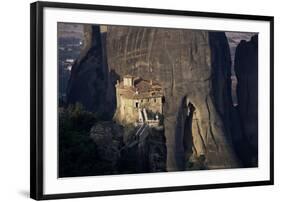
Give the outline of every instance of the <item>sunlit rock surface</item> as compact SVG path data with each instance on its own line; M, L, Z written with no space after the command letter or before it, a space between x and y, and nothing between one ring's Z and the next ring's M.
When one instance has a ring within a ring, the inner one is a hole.
M230 57L228 44L224 32L213 32L190 30L160 29L150 28L118 27L109 27L107 34L107 47L108 67L112 74L116 75L116 78L129 74L147 79L151 79L160 82L164 90L165 101L164 106L164 119L167 153L167 170L170 171L193 169L193 165L199 166L203 169L224 168L231 168L239 166L239 162L234 152L231 140L230 127L230 123L231 89L230 81L231 69Z

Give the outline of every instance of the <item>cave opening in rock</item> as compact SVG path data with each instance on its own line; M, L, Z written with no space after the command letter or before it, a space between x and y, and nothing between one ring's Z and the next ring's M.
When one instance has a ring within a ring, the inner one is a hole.
M195 108L193 104L187 100L184 109L184 124L183 139L183 143L185 158L185 170L187 167L187 169L192 166L192 163L189 161L192 156L193 152L193 123L193 118L195 118L194 116Z
M200 128L200 123L198 115L198 110L194 104L185 96L182 101L182 105L180 111L178 119L178 129L180 129L180 135L176 135L178 136L177 142L180 146L178 151L181 151L179 156L181 160L178 165L180 165L182 170L193 170L204 169L206 168L205 161L205 156L203 152L201 143L202 143Z
M194 129L196 124L197 126L197 123L195 123L196 119L196 108L194 104L185 96L182 100L181 105L179 109L177 120L176 135L176 148L175 146L176 151L175 152L177 161L178 169L183 170L187 170L192 169L193 165L193 161L192 161L195 151L193 137L194 139Z

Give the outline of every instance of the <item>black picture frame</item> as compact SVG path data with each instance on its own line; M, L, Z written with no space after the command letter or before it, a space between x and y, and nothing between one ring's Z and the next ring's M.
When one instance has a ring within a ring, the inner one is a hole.
M56 199L112 195L133 194L146 193L163 192L180 191L206 189L237 187L268 185L274 185L274 98L274 17L270 16L247 15L205 12L201 12L177 10L152 9L144 8L109 6L83 4L48 2L35 2L30 5L30 9L31 13L30 18L30 44L31 50L30 59L31 63L30 78L30 91L31 95L30 100L30 183L30 197L37 200ZM117 11L135 13L160 14L168 15L204 17L245 20L266 21L270 23L270 106L269 106L270 114L270 180L262 181L256 181L233 183L210 184L167 187L160 187L137 189L102 191L71 193L61 193L46 195L43 192L43 104L44 106L43 97L43 21L43 9L47 7L53 8L109 11Z

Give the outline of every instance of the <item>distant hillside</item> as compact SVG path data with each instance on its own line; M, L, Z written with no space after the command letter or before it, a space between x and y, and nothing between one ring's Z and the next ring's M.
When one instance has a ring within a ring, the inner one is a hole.
M84 28L83 24L64 23L58 23L58 37L68 37L83 38L84 34Z

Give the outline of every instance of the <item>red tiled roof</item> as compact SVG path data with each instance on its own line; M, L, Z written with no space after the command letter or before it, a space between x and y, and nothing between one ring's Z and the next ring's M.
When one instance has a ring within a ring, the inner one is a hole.
M158 82L150 80L146 80L139 78L135 78L133 84L134 82L134 86L130 87L126 86L124 86L123 82L120 82L118 86L115 87L119 87L117 88L122 89L122 96L124 96L128 98L136 99L147 98L155 97L159 97L163 96L163 93L161 85Z

